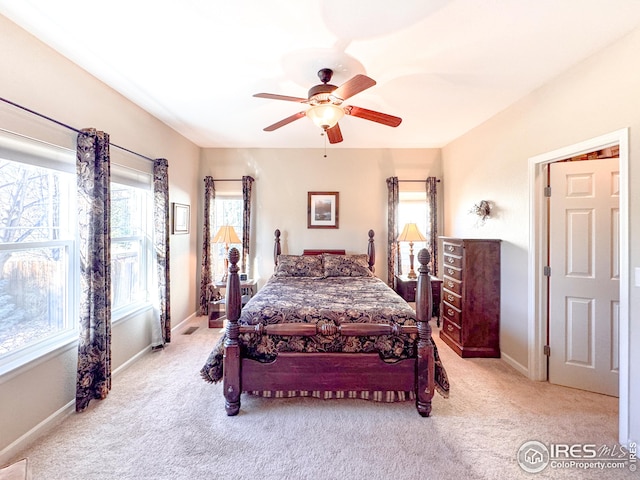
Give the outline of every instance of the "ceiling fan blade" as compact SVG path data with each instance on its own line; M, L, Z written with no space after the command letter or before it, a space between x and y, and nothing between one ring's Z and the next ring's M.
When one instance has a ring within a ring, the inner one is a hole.
M344 107L345 114L365 119L393 127L397 127L402 122L401 118L355 106L346 106Z
M358 74L340 86L331 93L332 97L337 97L343 101L375 85L376 81L365 75Z
M273 131L294 121L301 118L305 117L305 111L301 111L269 126L263 129L263 130L268 132Z
M343 139L339 125L340 124L336 124L335 126L326 130L326 133L330 143L333 144L338 143L343 141Z
M254 97L270 99L290 101L301 103L309 101L305 98L297 97L281 95L276 94L264 93L258 93L253 95Z

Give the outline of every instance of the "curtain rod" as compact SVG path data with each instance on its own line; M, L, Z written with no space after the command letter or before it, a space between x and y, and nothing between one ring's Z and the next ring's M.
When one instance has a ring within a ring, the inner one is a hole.
M426 182L426 179L422 180L398 180L398 182L419 182L421 183ZM436 182L440 183L440 179L436 179Z
M63 127L73 131L77 133L83 133L82 131L76 128L57 120L35 111L16 103L2 97L0 97L0 100L6 103L18 108ZM155 160L144 155L110 142L109 144L114 147L122 150L147 160L152 162Z

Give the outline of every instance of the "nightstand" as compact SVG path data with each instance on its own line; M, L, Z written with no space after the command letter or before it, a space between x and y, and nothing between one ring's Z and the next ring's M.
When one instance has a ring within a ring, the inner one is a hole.
M208 301L209 307L208 312L208 318L209 328L222 328L224 324L224 320L226 312L225 305L225 298L226 282L219 281L209 284L208 293ZM254 278L240 281L240 285L242 296L242 306L244 306L255 293L257 282Z
M395 275L395 290L406 302L415 302L415 294L417 286L417 279L410 279L405 275L399 276ZM440 314L441 292L442 279L431 276L432 298L432 303L433 307L432 316L437 318L437 326L440 327Z

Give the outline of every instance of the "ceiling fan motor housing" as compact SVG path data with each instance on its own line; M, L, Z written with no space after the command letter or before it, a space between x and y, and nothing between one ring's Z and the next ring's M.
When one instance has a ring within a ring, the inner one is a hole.
M342 103L336 101L337 99L331 97L331 93L339 87L329 84L320 84L311 88L308 92L308 99L309 103L314 104L319 104L331 102L337 104Z

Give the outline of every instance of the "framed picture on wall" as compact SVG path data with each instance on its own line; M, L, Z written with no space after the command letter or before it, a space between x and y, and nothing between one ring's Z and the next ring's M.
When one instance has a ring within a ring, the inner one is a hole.
M308 228L339 228L339 192L308 192L308 209L307 207Z
M172 206L172 234L189 234L190 212L190 206L185 204L173 203Z

